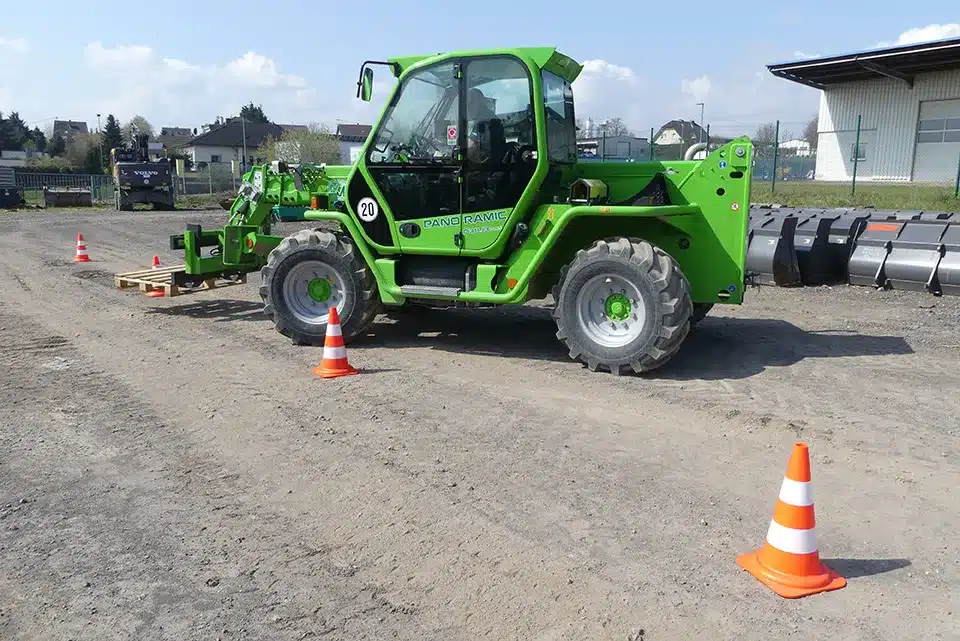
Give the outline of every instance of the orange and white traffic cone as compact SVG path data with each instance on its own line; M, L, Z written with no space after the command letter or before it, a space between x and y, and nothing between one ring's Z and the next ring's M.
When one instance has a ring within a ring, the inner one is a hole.
M73 262L91 262L82 233L78 233L77 237L76 254Z
M360 373L348 363L339 317L336 307L332 307L329 313L322 359L320 364L312 370L315 375L325 378L331 378L350 375Z
M147 291L145 295L148 297L162 297L165 295L163 289L154 289L152 288ZM153 256L151 270L156 270L161 269L161 265L159 257L155 255Z
M817 542L808 445L796 442L790 458L764 544L756 551L738 556L736 563L780 596L787 598L796 598L842 588L847 584L845 579L820 561Z

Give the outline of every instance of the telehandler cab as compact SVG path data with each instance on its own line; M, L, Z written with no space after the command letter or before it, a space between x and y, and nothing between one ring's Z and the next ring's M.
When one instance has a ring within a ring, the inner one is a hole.
M373 66L386 66L398 82L354 166L292 165L277 161L252 167L245 175L225 228L208 231L195 224L171 239L171 248L185 250L185 270L174 276L182 287L216 276L227 277L260 270L264 310L280 333L301 344L323 344L329 308L336 305L346 342L367 331L377 313L416 306L473 307L523 303L553 295L557 335L575 360L616 373L652 371L676 353L691 327L715 305L743 302L752 144L741 137L694 161L688 158L704 145L691 147L684 160L655 162L578 162L572 84L583 67L554 48L522 48L406 57L362 63L357 94L362 101L372 100ZM272 207L307 206L305 219L337 224L280 237L271 235Z

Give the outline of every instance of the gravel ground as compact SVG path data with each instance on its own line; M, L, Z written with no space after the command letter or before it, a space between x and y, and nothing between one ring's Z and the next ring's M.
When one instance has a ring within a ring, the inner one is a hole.
M568 360L543 306L378 321L371 335L348 351L363 375L326 381L311 375L322 349L292 346L261 315L254 275L249 285L156 300L113 287L113 273L148 266L154 252L167 264L179 262L166 240L187 222L222 223L222 212L30 214L0 216L0 639L252 639L569 640L810 639L853 640L958 639L958 417L960 413L960 299L842 287L793 290L753 289L743 307L714 309L668 366L645 378L593 373ZM850 581L845 589L798 600L781 600L734 564L734 557L762 544L792 444L799 439L811 446L821 557ZM76 233L84 233L94 263L72 264Z

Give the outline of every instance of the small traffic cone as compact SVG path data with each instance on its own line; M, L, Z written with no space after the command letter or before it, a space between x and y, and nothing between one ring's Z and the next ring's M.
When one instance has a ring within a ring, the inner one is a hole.
M78 233L77 237L76 254L73 262L92 262L88 254L84 239L82 233Z
M336 307L331 307L329 314L322 359L320 364L312 370L315 375L325 378L332 378L360 373L349 364L346 352L338 313Z
M738 556L736 563L780 596L787 598L797 598L845 587L847 580L820 562L816 533L808 446L803 443L796 443L791 454L764 545L756 551Z
M147 291L145 295L148 297L163 297L165 292L161 289L152 289L152 288ZM157 270L161 268L160 258L157 255L153 256L151 270Z

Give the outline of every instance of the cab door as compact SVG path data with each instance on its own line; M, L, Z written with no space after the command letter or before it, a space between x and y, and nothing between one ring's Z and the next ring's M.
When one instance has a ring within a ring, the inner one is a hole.
M364 160L370 180L382 197L379 201L371 196L356 203L354 212L365 226L372 226L378 216L384 216L390 226L391 235L403 253L453 255L460 252L462 186L461 121L461 67L458 60L442 61L416 71L407 76L372 137Z
M494 244L502 233L510 233L506 228L517 204L534 175L537 165L537 144L532 80L527 65L516 57L504 55L471 58L463 66L465 106L465 141L463 195L461 218L464 251L478 252Z

